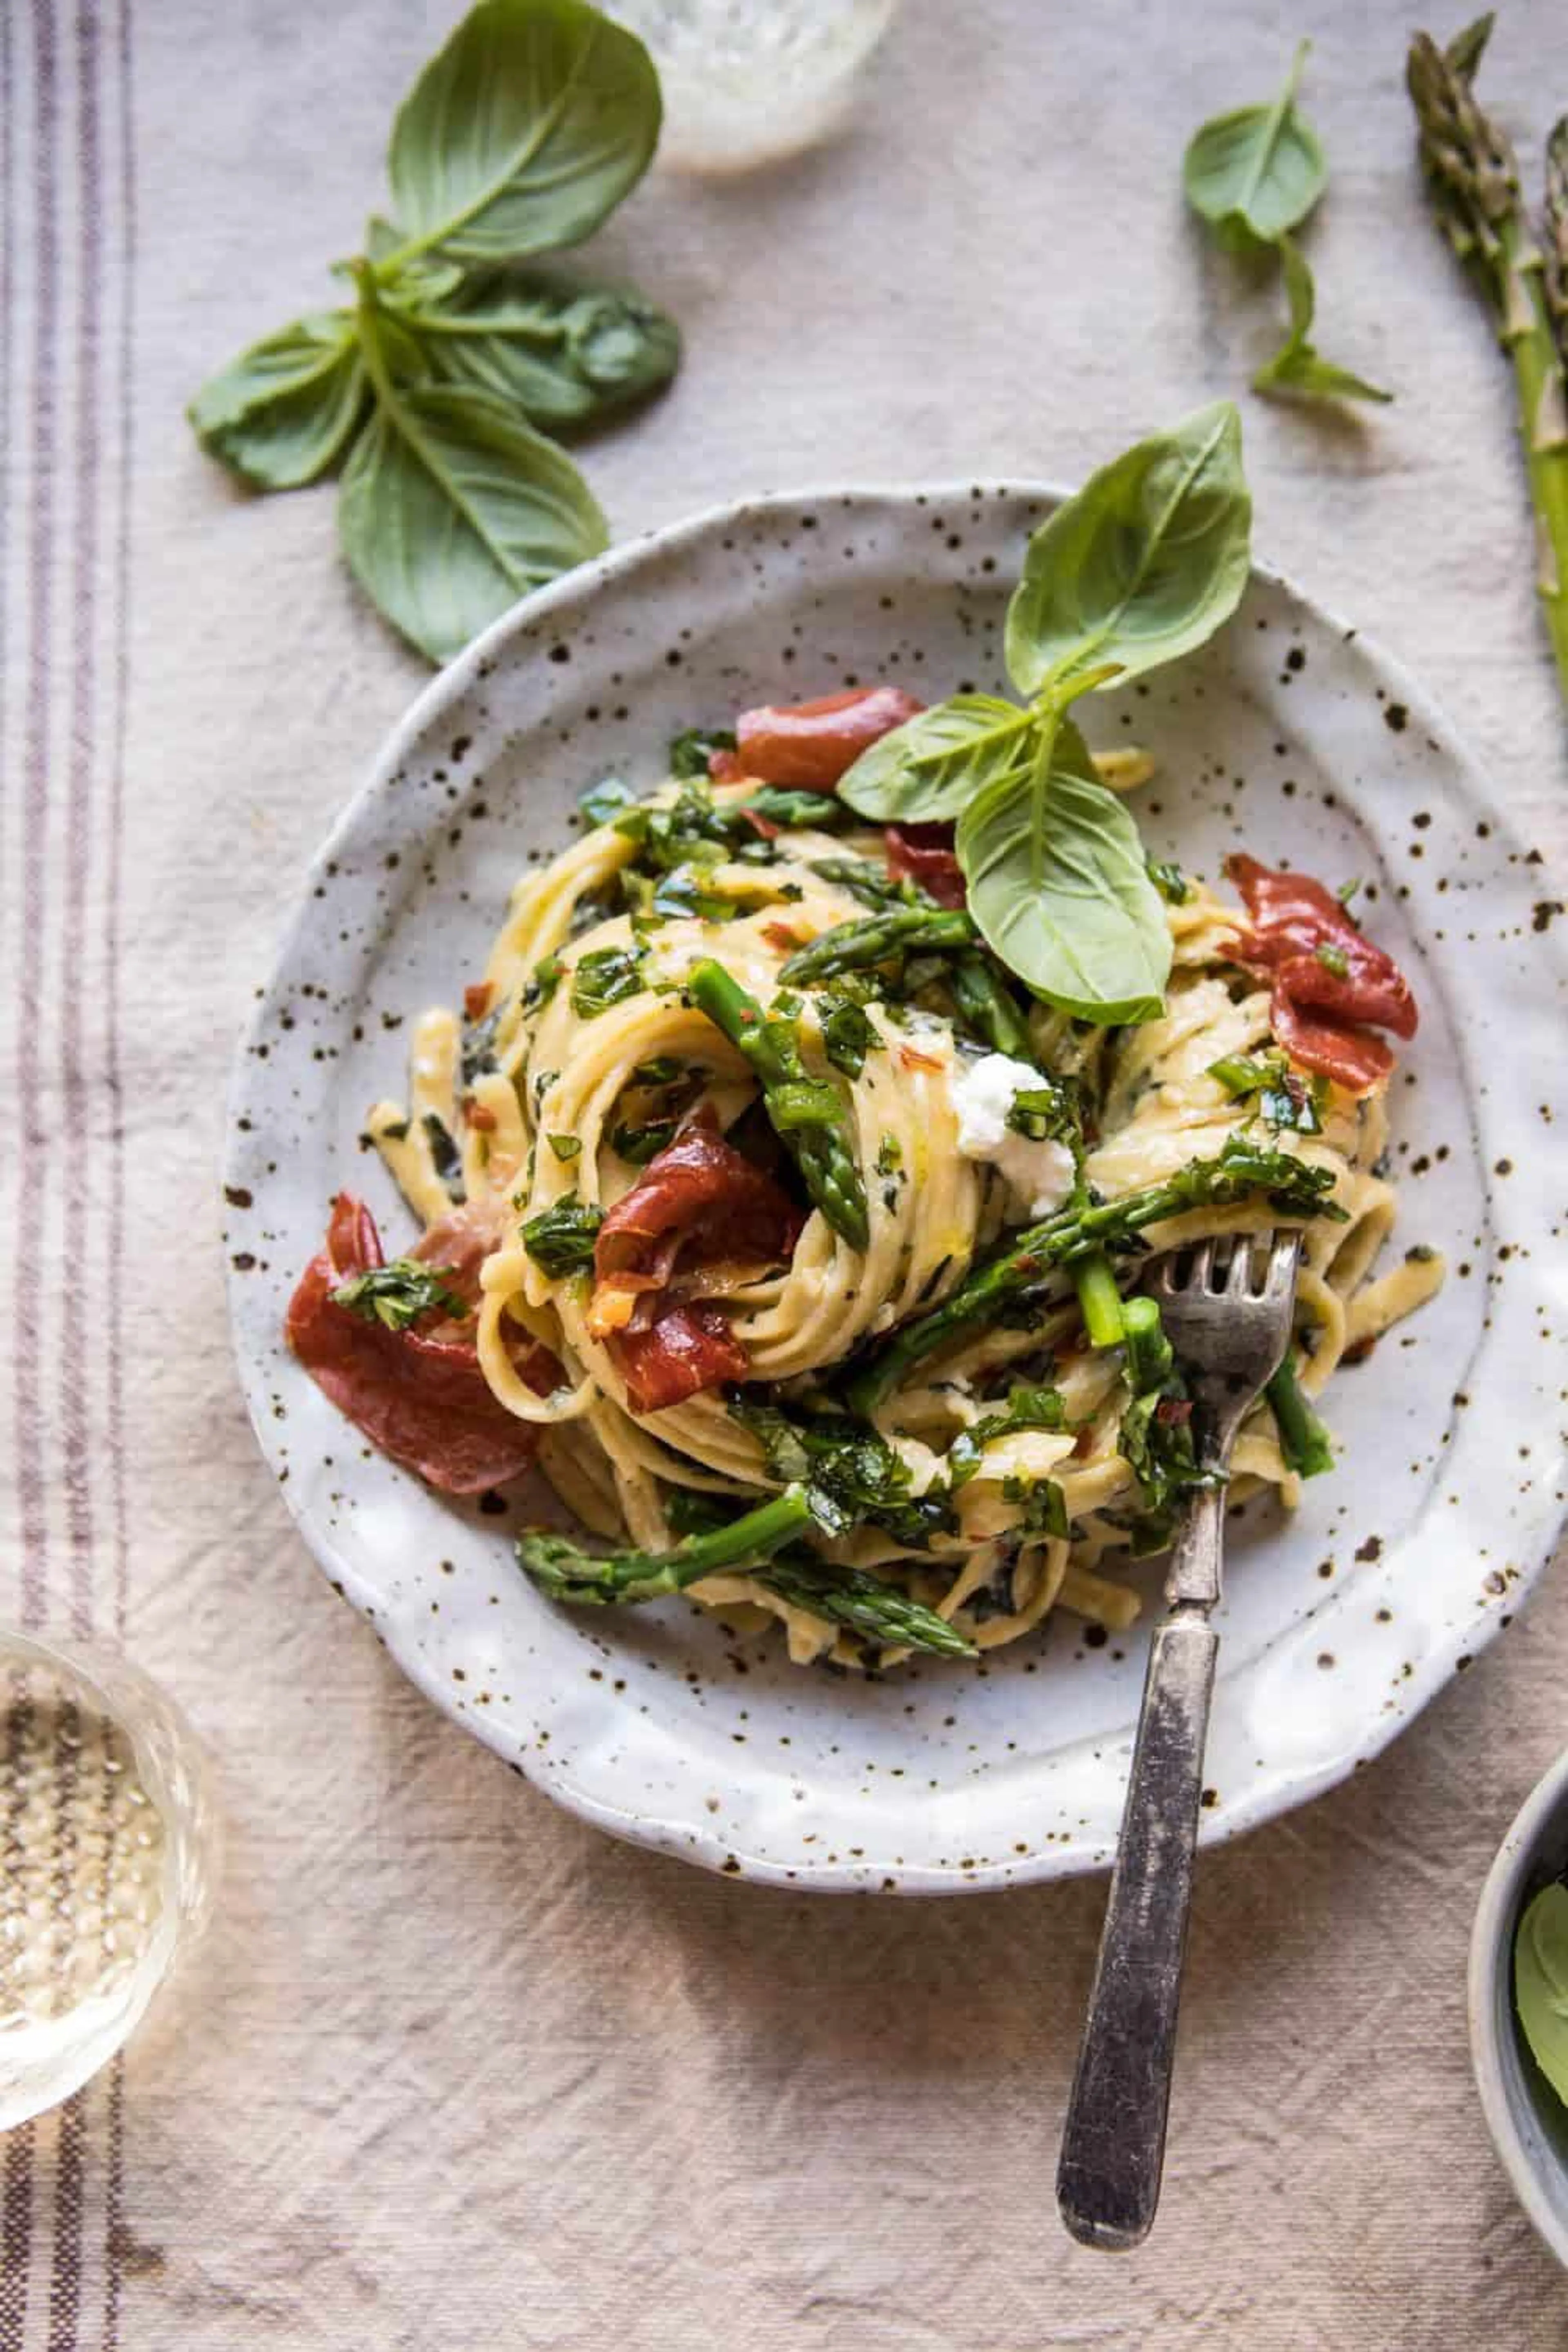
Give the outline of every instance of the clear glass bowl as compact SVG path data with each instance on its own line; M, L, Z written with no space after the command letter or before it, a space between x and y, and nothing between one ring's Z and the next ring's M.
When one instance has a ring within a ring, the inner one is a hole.
M205 1924L219 1862L220 1836L210 1780L198 1743L184 1716L145 1675L115 1654L0 1631L0 2129L9 2128L68 2098L122 2046L177 1957Z
M798 152L826 133L846 111L856 76L892 21L899 0L607 0L607 11L645 40L658 68L667 109L659 159L678 168L709 172L740 171Z

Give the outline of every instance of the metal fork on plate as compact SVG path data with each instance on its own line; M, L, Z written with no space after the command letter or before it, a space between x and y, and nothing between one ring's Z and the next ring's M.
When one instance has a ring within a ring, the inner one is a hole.
M1203 1778L1203 1759L1219 1637L1207 1621L1221 1594L1226 1474L1240 1422L1283 1360L1291 1328L1301 1237L1295 1232L1212 1240L1162 1259L1149 1286L1192 1390L1200 1468L1220 1475L1191 1496L1175 1537L1165 1589L1167 1613L1154 1632L1092 1994L1065 2128L1058 2178L1058 2202L1069 2232L1088 2245L1121 2250L1139 2244L1152 2226L1158 2200Z

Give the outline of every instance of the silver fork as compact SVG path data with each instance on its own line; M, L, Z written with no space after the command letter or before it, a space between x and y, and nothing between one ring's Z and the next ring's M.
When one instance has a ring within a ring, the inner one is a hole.
M1208 1619L1221 1594L1226 1474L1239 1423L1282 1360L1290 1332L1301 1237L1291 1233L1212 1240L1161 1260L1149 1285L1193 1392L1199 1463L1220 1477L1193 1495L1176 1532L1165 1589L1167 1612L1154 1632L1093 1990L1067 2118L1058 2175L1058 2202L1068 2231L1084 2244L1113 2250L1134 2247L1147 2235L1158 2203L1203 1777L1203 1758L1219 1639Z

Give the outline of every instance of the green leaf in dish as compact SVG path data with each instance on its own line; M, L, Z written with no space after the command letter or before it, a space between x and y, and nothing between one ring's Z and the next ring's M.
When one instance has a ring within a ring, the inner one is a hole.
M1520 2022L1533 2057L1560 2099L1568 2104L1568 1886L1554 1881L1533 1897L1519 1922L1514 1942L1514 1998Z
M1171 940L1162 901L1148 877L1141 840L1127 809L1097 779L1080 734L1065 719L1057 730L1042 730L1035 763L1023 776L1006 774L983 791L959 821L956 849L968 884L968 909L994 953L1037 994L1076 1017L1107 1026L1158 1017L1171 965Z
M525 280L504 283L464 280L446 298L405 309L401 315L419 341L425 362L435 380L488 391L521 407L533 423L554 429L584 429L664 385L675 373L680 356L679 335L672 320L634 294Z
M304 317L253 345L203 386L186 412L203 446L258 489L277 490L303 487L324 473L342 453L365 405L369 385L352 312L341 311Z
M1216 403L1140 443L1098 472L1077 496L1064 503L1031 537L1022 579L1009 604L1005 639L1007 667L1020 692L1066 697L1089 681L1088 673L1112 664L1126 679L1178 658L1205 644L1234 612L1248 580L1251 502L1242 468L1240 420L1232 403Z
M1321 196L1327 179L1327 163L1320 142L1295 105L1295 95L1310 43L1300 43L1284 86L1271 101L1237 109L1206 121L1191 139L1184 162L1184 185L1190 204L1214 227L1222 243L1241 250L1272 243L1304 221Z
M481 391L395 386L379 358L380 317L372 302L362 314L369 323L367 347L378 404L345 469L338 510L342 543L355 577L394 625L434 661L447 661L521 596L595 553L607 544L605 520L575 467L554 445L519 421L504 404Z
M579 0L480 0L421 75L395 117L388 157L395 215L406 241L381 267L437 248L449 259L492 265L574 245L587 236L640 178L657 146L662 110L657 73L641 41Z
M983 786L1028 762L1033 714L1002 698L972 692L959 695L921 712L862 751L840 782L837 795L859 814L885 823L934 822L955 818Z
M1309 264L1292 239L1283 236L1279 241L1289 313L1288 337L1279 352L1253 376L1253 389L1265 395L1283 393L1313 398L1342 398L1389 404L1393 394L1322 358L1310 340L1315 311L1315 289Z

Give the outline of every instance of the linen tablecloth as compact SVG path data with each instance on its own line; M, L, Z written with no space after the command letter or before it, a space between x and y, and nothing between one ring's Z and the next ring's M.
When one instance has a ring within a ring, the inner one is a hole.
M229 1363L216 1171L230 1049L312 848L426 673L358 597L335 556L331 492L246 499L194 447L181 409L205 373L261 331L329 298L324 264L357 247L394 102L457 13L441 0L14 0L0 8L5 126L3 408L3 1120L10 1324L4 1370L4 1614L119 1640L183 1698L216 1756L230 1826L228 1869L211 1939L128 2053L64 2110L0 2146L0 2352L477 2352L490 2346L1026 2352L1037 2347L1561 2347L1568 2289L1514 2207L1472 2095L1462 2003L1467 1930L1482 1872L1516 1803L1564 1739L1568 1603L1550 1577L1512 1631L1375 1765L1326 1801L1207 1858L1200 1874L1164 2210L1146 2249L1115 2262L1071 2247L1053 2214L1055 2148L1104 1895L1096 1883L927 1905L789 1899L613 1844L557 1811L418 1699L312 1568L253 1448ZM1407 14L1379 0L1165 7L910 1L843 135L792 163L733 182L653 178L593 257L635 275L682 320L689 358L672 395L590 450L591 477L622 533L763 486L997 472L1076 477L1154 424L1242 385L1270 343L1279 298L1246 292L1182 212L1179 156L1198 119L1274 87L1300 31L1316 36L1308 90L1334 173L1312 246L1324 349L1399 392L1387 412L1311 415L1242 397L1260 548L1402 656L1436 689L1549 858L1568 849L1562 720L1532 603L1506 369L1420 204L1402 74ZM1552 103L1568 104L1560 9L1507 0L1485 82L1535 166Z

